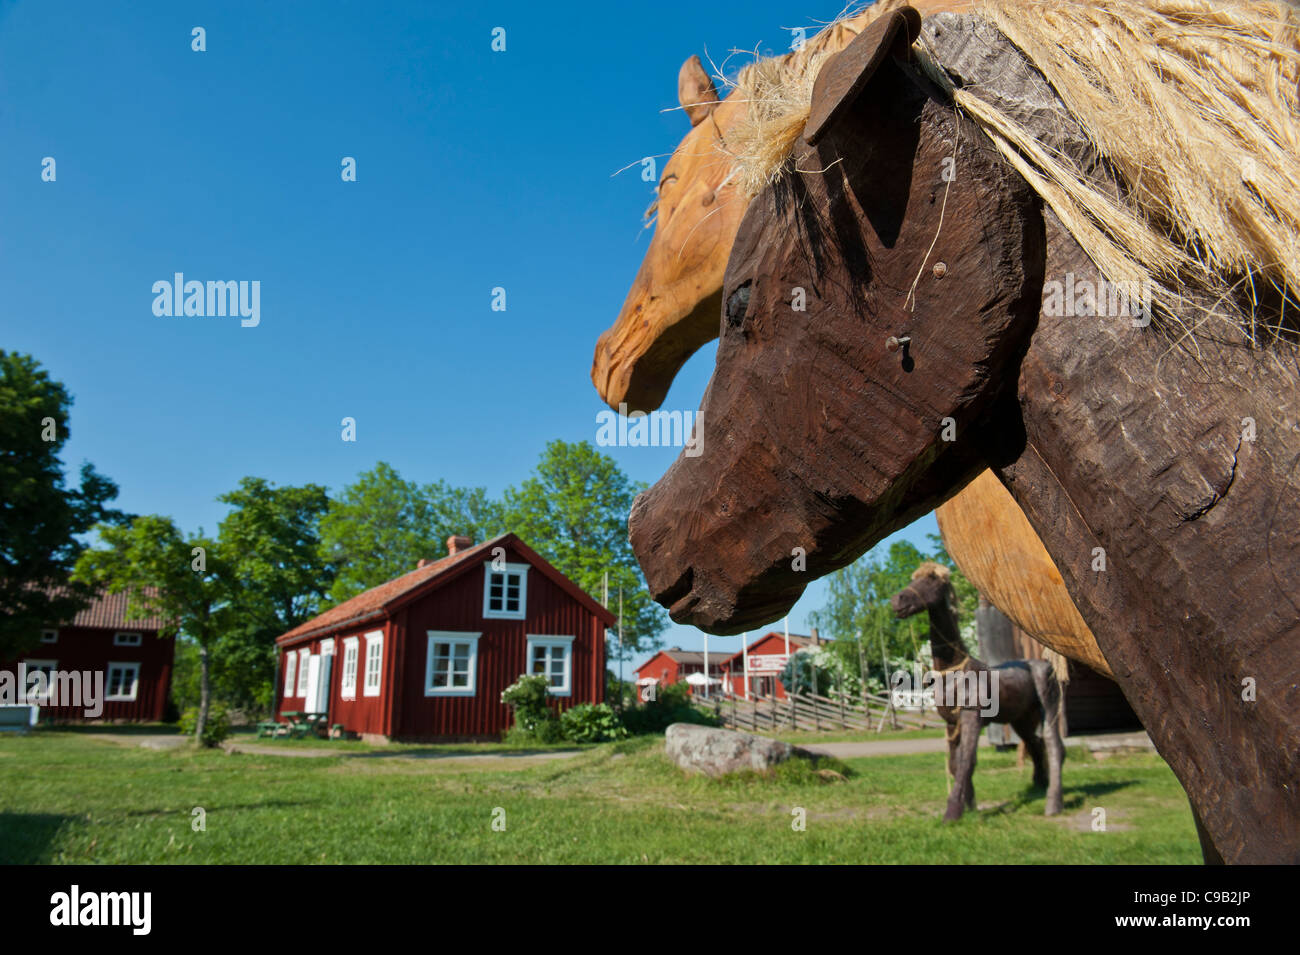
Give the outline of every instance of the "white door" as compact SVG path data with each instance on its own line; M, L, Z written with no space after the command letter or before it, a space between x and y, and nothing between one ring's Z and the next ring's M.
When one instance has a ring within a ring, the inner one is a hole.
M309 694L310 711L317 713L328 713L330 692L333 655L329 654L312 656L309 673Z
M318 694L320 665L321 655L311 655L308 659L308 671L306 688L302 693L304 700L304 708L306 712L320 712L316 705Z

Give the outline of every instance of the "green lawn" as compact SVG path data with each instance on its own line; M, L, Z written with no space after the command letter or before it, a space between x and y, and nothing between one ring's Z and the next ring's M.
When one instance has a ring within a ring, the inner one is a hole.
M941 753L850 760L851 778L830 783L808 772L717 781L685 776L664 758L660 739L599 746L570 758L542 763L503 757L475 763L407 758L412 750L371 748L317 759L193 750L157 751L111 742L100 734L58 730L0 739L0 863L214 863L639 862L1199 863L1200 855L1186 800L1170 770L1153 754L1117 755L1099 761L1074 748L1066 764L1066 815L1053 821L1042 816L1043 793L1029 788L1028 769L1016 769L1014 755L981 751L975 782L981 810L953 826L939 822L946 791ZM1091 831L1092 808L1106 809L1108 831ZM193 808L206 809L206 832L190 828ZM424 747L418 749L506 753L502 748ZM794 809L804 809L806 831L793 831ZM491 826L496 809L504 810L504 832Z

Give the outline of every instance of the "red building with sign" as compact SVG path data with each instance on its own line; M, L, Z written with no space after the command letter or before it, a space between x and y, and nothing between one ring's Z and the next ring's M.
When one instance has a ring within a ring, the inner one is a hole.
M782 632L770 631L754 641L744 650L728 658L725 665L729 674L727 689L735 695L744 698L766 698L774 696L778 699L786 699L787 694L778 677L792 654L802 649L816 648L823 642L814 630L813 635L789 634L787 652L787 636Z
M497 738L511 724L511 714L500 693L525 673L547 673L558 706L603 701L605 693L605 631L616 618L512 533L478 545L463 536L448 539L448 557L425 562L410 572L340 604L277 638L280 655L277 715L290 711L325 714L328 722L365 738L417 740Z

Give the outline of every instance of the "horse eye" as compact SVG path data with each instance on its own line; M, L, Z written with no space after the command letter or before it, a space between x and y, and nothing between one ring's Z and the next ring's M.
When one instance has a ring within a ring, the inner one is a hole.
M748 280L734 290L727 300L726 305L726 315L729 326L739 327L745 318L751 292L752 280Z

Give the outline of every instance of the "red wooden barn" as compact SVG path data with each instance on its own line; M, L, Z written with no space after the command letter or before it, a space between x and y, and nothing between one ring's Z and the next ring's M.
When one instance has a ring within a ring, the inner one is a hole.
M101 720L112 721L160 721L164 719L173 671L174 638L158 636L166 628L163 619L126 620L128 594L102 594L68 623L51 625L43 629L35 649L0 667L17 677L19 663L24 664L27 675L38 669L48 674L102 674L104 695L102 713L97 717L87 717L84 706L41 706L40 717L63 721Z
M501 702L501 692L525 673L547 673L559 706L603 701L605 694L605 631L616 618L511 532L476 546L466 537L449 537L447 558L420 563L417 569L341 603L276 639L280 655L277 716L287 711L328 714L328 722L372 740L486 739L498 737L511 723L510 709Z

